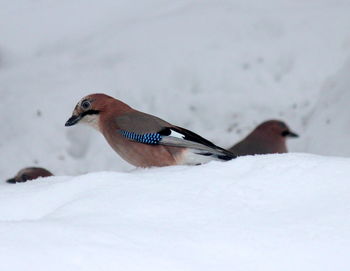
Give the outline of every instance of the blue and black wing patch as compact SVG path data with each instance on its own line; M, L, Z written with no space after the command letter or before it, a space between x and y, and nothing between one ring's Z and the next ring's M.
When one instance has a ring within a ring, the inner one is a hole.
M125 138L141 143L155 145L159 144L162 138L162 135L159 133L152 133L138 134L133 132L129 132L124 130L120 130L120 132Z
M189 146L183 143L187 141L197 143L208 147L208 151L203 151L203 147L199 149L202 150L195 154L206 156L214 156L221 160L230 160L237 157L236 155L224 149L217 146L211 142L200 136L188 130L178 127L174 126L170 128L166 127L157 132L153 133L138 134L138 133L126 131L127 130L119 130L122 136L130 140L141 143L145 144L156 145L161 144L170 146L181 147L187 147Z

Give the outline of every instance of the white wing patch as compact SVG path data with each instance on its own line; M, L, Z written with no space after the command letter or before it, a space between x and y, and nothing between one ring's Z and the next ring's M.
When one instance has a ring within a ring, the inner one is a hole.
M171 129L171 134L168 136L176 137L177 138L184 139L185 136L182 134L175 131Z

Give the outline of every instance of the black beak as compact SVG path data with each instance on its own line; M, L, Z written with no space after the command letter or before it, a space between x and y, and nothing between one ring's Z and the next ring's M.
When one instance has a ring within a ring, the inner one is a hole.
M291 131L287 130L287 131L282 132L282 136L286 137L290 137L297 138L299 137L299 135Z
M299 135L291 131L288 132L290 133L286 136L291 137L298 138L299 136Z
M79 115L75 116L77 115L72 115L71 118L69 118L65 124L65 126L72 126L76 124L80 121L82 117Z
M6 181L6 183L8 183L15 184L16 182L15 178L13 178Z

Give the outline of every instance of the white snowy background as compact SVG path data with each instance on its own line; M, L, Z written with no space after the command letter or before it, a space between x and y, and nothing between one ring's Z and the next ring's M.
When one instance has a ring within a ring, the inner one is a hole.
M346 270L350 265L349 225L350 157L350 0L204 0L150 1L112 0L86 1L0 0L0 204L0 270L25 270L30 266L39 270ZM65 128L64 124L80 97L96 92L103 92L122 100L137 109L147 112L194 131L224 147L230 146L250 132L257 124L267 119L276 118L286 121L301 137L288 142L290 151L325 155L321 156L294 154L247 157L226 163L213 163L195 168L181 167L144 170L135 170L116 155L98 132L86 127ZM56 177L13 186L3 182L25 166L44 166L56 174L76 177ZM114 171L109 173L78 175L97 171Z

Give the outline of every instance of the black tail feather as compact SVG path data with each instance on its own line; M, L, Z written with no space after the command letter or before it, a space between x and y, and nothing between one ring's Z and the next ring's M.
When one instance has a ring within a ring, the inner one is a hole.
M229 161L237 157L237 156L232 153L231 153L228 155L224 154L220 155L208 152L199 152L196 154L206 156L212 156L216 157L221 160L228 161Z
M237 157L238 156L233 155L235 156L220 155L217 156L217 157L222 160L227 161L229 161Z

